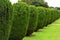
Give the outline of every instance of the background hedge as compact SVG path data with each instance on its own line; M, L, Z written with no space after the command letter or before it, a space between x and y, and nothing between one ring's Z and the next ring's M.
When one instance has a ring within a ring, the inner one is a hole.
M28 6L26 6L28 5L22 2L19 2L13 5L13 10L14 18L12 28L9 40L22 40L22 39L25 35L28 27L29 19L30 15Z
M39 9L38 8L39 12L39 16L38 20L39 18L38 23L36 30L34 31L36 31L41 28L43 28L43 27L48 25L49 24L50 24L59 18L60 16L59 17L60 14L57 9L52 9L48 8L38 7Z
M12 17L13 19L12 14L12 6L10 2L8 1L10 0L0 0L0 40L8 40L11 28L12 22Z
M27 35L28 36L32 34L35 30L37 26L38 18L38 9L34 6L29 5L31 6L29 6L30 12L30 17L29 24L27 32L26 36Z
M28 36L32 34L33 32L38 30L39 29L43 28L43 27L48 25L49 24L50 24L59 18L60 18L60 10L55 9L51 8L38 7L32 6L22 2L20 2L13 4L13 7L11 4L9 1L10 0L0 0L0 40L22 40L22 37L23 39L25 35L29 35Z
M35 31L36 31L41 28L43 28L43 27L45 24L46 20L46 16L44 8L40 7L38 7L38 14L39 12L38 22L37 27Z

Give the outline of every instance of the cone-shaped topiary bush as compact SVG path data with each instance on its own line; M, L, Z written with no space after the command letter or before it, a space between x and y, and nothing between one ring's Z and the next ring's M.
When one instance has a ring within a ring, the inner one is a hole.
M22 39L25 35L27 31L29 20L30 15L28 5L27 4L22 2L19 2L13 5L13 12L14 16L12 28L9 40L22 40Z
M8 1L10 0L0 0L0 40L8 40L11 28L12 22L12 17L13 19L12 14L12 6L10 2Z
M26 36L28 36L32 34L35 30L37 26L38 18L38 9L34 6L29 6L30 10L30 18L28 28Z

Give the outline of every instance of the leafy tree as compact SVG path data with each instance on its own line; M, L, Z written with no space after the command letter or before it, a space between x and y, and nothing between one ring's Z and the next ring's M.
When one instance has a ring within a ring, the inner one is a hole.
M38 6L48 7L47 2L46 2L43 0L22 0L22 1L27 3L28 4Z
M59 10L60 10L60 7L54 7Z

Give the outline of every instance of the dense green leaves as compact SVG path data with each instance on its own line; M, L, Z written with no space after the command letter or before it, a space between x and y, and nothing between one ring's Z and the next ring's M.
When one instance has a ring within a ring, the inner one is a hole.
M25 35L29 36L30 35L35 31L36 31L41 28L43 28L43 27L48 25L49 24L53 22L57 19L60 18L60 10L55 9L51 8L38 7L26 4L27 3L20 2L13 4L13 7L11 4L8 0L1 0L3 1L0 0L0 40L9 40L7 39L12 40L22 40L22 37L23 39Z
M30 10L30 17L29 24L27 32L26 36L27 35L28 36L32 34L36 28L37 27L38 17L38 11L36 7L34 6L29 6Z
M8 1L10 0L0 0L0 40L8 40L11 28L12 22L12 6L10 2Z
M48 6L47 2L44 1L44 0L21 0L21 1L26 2L27 4L30 4L30 5L35 5L35 6L42 6L42 7L46 7L47 8ZM20 0L19 0L20 1Z
M59 17L60 13L58 13L58 10L54 9L47 8L43 8L39 7L39 16L38 20L39 18L38 23L36 30L36 31L41 28L43 28L43 27L48 25L49 24L50 24L56 20L60 17L60 15Z
M29 20L29 15L30 15L28 6L26 6L28 5L22 2L20 2L13 5L13 8L14 6L13 11L14 17L12 27L11 34L9 40L23 40L21 39L25 36L28 26L29 22L28 24Z

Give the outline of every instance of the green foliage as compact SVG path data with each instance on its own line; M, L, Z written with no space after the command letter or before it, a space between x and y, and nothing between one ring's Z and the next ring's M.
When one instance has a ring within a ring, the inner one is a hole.
M26 35L31 35L36 29L36 31L41 28L43 28L43 27L48 25L49 24L53 22L57 19L60 18L60 10L59 10L52 8L47 8L41 7L31 6L30 4L30 6L25 3L21 2L19 2L15 4L14 3L12 7L11 2L10 4L9 0L0 0L0 40L9 40L7 39L12 40L22 40L22 38Z
M11 28L12 22L12 6L10 2L8 1L10 0L0 0L0 40L8 40Z
M60 15L59 17L60 13L57 11L59 10L49 8L45 8L41 7L43 8L39 7L38 10L39 8L39 19L38 17L39 21L38 19L38 25L36 29L36 31L41 28L43 28L43 27L48 25L49 24L50 24L60 17Z
M34 6L29 6L30 10L30 17L29 24L27 32L26 36L27 35L28 36L32 34L35 30L37 26L38 18L38 9Z
M27 3L28 4L38 6L48 7L48 3L43 0L22 0L22 1Z
M9 40L23 40L21 39L25 36L28 26L29 20L30 12L29 14L29 9L27 5L28 4L22 3L24 2L20 2L13 5L13 10L14 18L12 28Z
M57 20L53 23L47 26L48 27L43 27L45 28L41 30L44 30L42 32L38 31L40 32L35 32L32 34L36 36L30 37L26 37L22 40L53 40L58 39L59 40L60 38L60 30L59 32L60 28L60 25L54 25L56 24L60 24L60 19Z
M37 7L38 9L39 17L38 18L38 22L36 30L42 28L43 28L44 24L45 26L46 20L46 15L45 11L43 7Z

